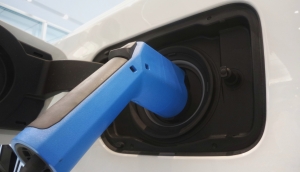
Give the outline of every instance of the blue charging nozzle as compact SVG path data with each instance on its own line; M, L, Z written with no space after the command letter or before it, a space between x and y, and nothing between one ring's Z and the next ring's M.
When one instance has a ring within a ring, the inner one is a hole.
M164 118L169 118L175 116L183 110L187 100L187 90L184 83L185 73L178 67L159 53L143 42L133 42L119 49L112 50L109 55L111 59L104 65L70 92L58 102L42 114L34 121L22 131L12 140L11 144L18 157L26 164L23 171L44 170L62 172L70 171L94 142L107 128L130 101L132 101Z

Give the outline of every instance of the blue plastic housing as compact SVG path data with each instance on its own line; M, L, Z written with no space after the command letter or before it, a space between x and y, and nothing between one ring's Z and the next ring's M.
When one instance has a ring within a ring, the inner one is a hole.
M71 170L94 142L107 128L130 101L132 101L161 116L167 118L177 115L185 106L187 99L187 91L184 82L184 72L178 67L149 46L143 42L138 42L131 59L128 61L107 80L59 122L46 129L40 129L31 127L27 127L14 138L11 143L14 150L16 144L22 144L36 152L54 171L61 172L66 172Z

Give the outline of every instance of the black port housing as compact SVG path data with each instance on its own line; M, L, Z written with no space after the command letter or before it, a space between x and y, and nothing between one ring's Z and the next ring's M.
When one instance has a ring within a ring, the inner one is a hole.
M244 4L229 4L181 20L156 29L106 48L95 57L94 61L106 63L109 50L117 48L133 41L143 41L159 51L172 61L186 61L196 67L202 75L202 80L192 74L186 83L189 90L190 98L196 102L197 97L203 97L203 102L195 112L197 116L189 123L184 123L181 128L173 128L189 118L190 112L182 112L181 117L177 119L161 119L132 103L127 106L109 128L103 133L102 138L107 147L116 152L122 153L156 155L183 155L187 156L204 155L234 155L248 151L256 145L263 134L266 117L266 97L264 59L261 27L259 17L255 10L251 6ZM237 84L231 84L220 76L220 68L225 66L238 76ZM193 69L189 69L181 64L182 68L193 73Z

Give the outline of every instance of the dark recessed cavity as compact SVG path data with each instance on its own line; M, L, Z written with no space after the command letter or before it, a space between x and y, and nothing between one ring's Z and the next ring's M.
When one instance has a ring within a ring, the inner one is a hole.
M174 118L163 118L131 102L122 112L108 129L103 133L102 138L104 142L111 150L121 153L155 155L190 156L225 156L239 154L247 151L254 147L260 139L264 130L266 111L265 76L262 37L259 17L256 12L251 6L244 4L229 4L180 20L119 43L105 49L96 56L94 62L107 62L107 56L104 52L120 47L135 40L144 41L184 70L186 74L185 83L188 90L188 101L184 110ZM220 72L221 67L226 67L229 73ZM120 142L124 143L121 147L116 145Z

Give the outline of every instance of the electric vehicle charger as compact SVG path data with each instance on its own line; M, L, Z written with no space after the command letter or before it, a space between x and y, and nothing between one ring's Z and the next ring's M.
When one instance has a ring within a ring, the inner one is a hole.
M131 101L164 118L172 118L181 112L185 107L187 100L187 91L184 80L185 74L180 68L150 47L146 44L141 42L133 42L110 52L110 60L98 70L75 88L57 103L45 112L28 126L12 140L11 144L18 157L25 163L24 171L54 171L61 172L70 171L94 142L107 128L114 120L127 104Z

